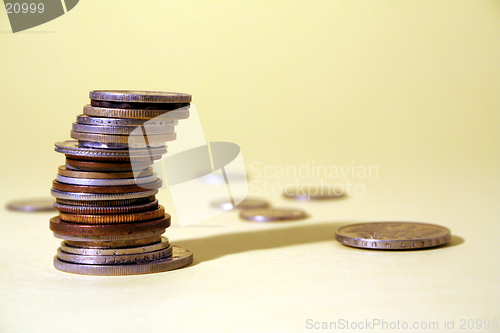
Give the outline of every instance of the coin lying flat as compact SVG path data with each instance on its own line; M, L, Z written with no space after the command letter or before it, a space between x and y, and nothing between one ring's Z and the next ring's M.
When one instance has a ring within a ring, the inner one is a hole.
M307 218L306 212L300 209L269 208L267 209L253 209L241 210L240 217L246 220L258 222L277 221L294 220Z
M89 133L121 135L144 135L142 126L140 129L129 126L110 126L92 125L73 123L72 128L75 131ZM148 135L153 134L172 134L174 131L174 126L161 126L150 127L148 126L145 130Z
M335 187L330 187L326 186L321 188L317 186L308 186L293 188L285 188L283 194L286 198L298 200L322 200L335 199L344 196L343 191L337 191Z
M113 194L105 194L83 193L60 191L55 189L51 189L51 195L57 199L71 200L76 201L97 201L102 200L111 201L120 200L135 199L153 196L157 194L159 190L150 190L142 192L119 193ZM111 203L111 205L118 205L115 203ZM104 203L101 205L105 205Z
M81 171L71 170L65 166L59 166L58 171L58 175L66 177L74 178L91 179L120 179L145 177L154 175L153 168L149 167L141 171L139 176L133 173L135 172L117 172L113 173L109 172L103 172Z
M32 212L46 211L50 211L54 210L53 205L55 200L51 198L41 198L39 199L31 199L12 201L6 204L6 208L11 211Z
M220 200L212 202L211 205L212 207L227 210L231 210L235 208L238 209L248 209L265 208L269 206L268 202L261 199L251 198L244 198L240 203L235 206L234 206L232 202L227 200Z
M161 241L157 243L141 246L122 248L109 248L105 249L95 248L87 248L75 247L67 244L67 242L61 242L61 250L67 253L81 255L113 255L134 254L150 252L159 250L167 248L170 244L168 238L164 237L161 237Z
M56 201L52 206L60 212L71 214L89 214L93 215L106 214L123 214L132 213L151 210L155 210L158 206L158 200L153 200L155 201L143 203L135 205L115 206L85 206L62 204Z
M58 259L56 254L54 258L54 265L56 269L66 272L79 274L94 275L125 275L144 274L162 272L180 268L191 264L193 260L193 254L187 249L176 246L172 246L172 255L168 258L134 264L122 265L90 265L69 263Z
M102 214L98 215L86 214L70 214L62 212L59 213L59 217L61 221L68 222L86 224L105 224L124 223L128 223L146 221L162 218L165 214L163 206L159 205L157 209L153 210L132 213L118 214Z
M404 222L373 222L371 223L364 223L348 225L337 230L336 234L336 238L341 244L353 247L373 249L394 250L401 250L418 249L439 246L451 241L451 232L448 228L437 225L424 223Z
M89 95L91 100L113 101L124 102L154 103L187 103L191 102L191 95L183 93L152 91L117 90L92 90Z
M178 120L174 119L153 119L149 120L141 119L112 118L100 117L92 117L85 115L78 115L77 118L77 123L82 124L90 125L111 126L128 126L132 127L143 126L173 126L178 125Z
M96 107L88 105L83 108L84 115L96 117L106 117L115 118L136 119L149 120L154 118L158 121L156 118L165 119L163 120L171 119L175 120L180 119L185 119L189 117L189 106L170 111L171 110L160 110L138 109L126 109L112 108Z

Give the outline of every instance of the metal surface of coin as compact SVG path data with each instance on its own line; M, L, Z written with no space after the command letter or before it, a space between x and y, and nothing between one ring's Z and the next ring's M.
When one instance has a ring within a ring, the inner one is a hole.
M53 232L54 237L67 241L82 242L113 242L124 241L137 240L161 236L165 231L165 229L158 230L149 232L141 233L124 234L118 235L78 235L62 234ZM115 247L115 245L112 246Z
M158 205L158 200L153 200L155 201L137 205L115 206L109 206L103 207L97 206L83 206L63 204L56 202L52 206L60 212L71 214L88 214L92 215L107 214L123 214L132 213L157 209Z
M50 230L59 234L84 236L100 236L119 235L150 232L151 231L164 230L170 226L170 215L165 214L165 217L156 220L140 222L128 223L104 224L90 224L92 225L73 223L61 221L58 216L52 217L50 220Z
M55 151L61 153L68 155L76 156L97 157L135 157L146 156L161 155L167 153L167 147L163 145L163 146L156 148L128 149L112 149L81 147L77 140L67 140L67 141L55 143Z
M451 231L447 228L438 225L422 223L406 222L373 222L371 223L364 223L354 224L342 227L336 231L336 238L341 244L353 247L384 250L404 250L417 249L438 246L447 243L451 238Z
M178 120L174 119L160 119L158 120L154 119L148 120L136 119L116 118L96 117L92 117L85 115L79 115L77 118L77 123L81 124L94 125L120 126L126 126L135 127L145 125L148 127L153 126L173 126L178 125Z
M189 116L189 106L183 107L172 111L168 110L158 110L136 109L127 109L111 108L95 107L88 105L84 107L83 112L85 115L99 117L121 118L132 119L138 119L149 120L155 118L155 122L160 120L156 118L159 118L163 120L174 119L187 119Z
M163 206L159 205L157 209L153 210L140 212L121 214L103 214L99 215L83 214L70 214L62 212L59 213L59 217L61 221L68 222L86 224L103 224L126 223L139 222L153 220L161 218L165 216L165 211Z
M114 179L94 179L74 178L57 175L55 179L61 183L77 185L98 186L112 186L135 185L144 184L153 182L158 179L156 173L154 175L147 177L136 178Z
M161 242L149 245L133 247L123 248L111 248L105 249L80 247L76 247L68 245L65 241L61 242L61 250L67 253L81 255L114 255L133 254L144 253L148 252L155 251L167 248L170 244L168 238L164 237L160 237L162 238Z
M226 210L231 210L235 208L238 209L248 209L265 208L269 206L268 202L264 200L256 198L245 198L235 207L230 201L224 200L215 201L211 203L211 206L215 208L220 208Z
M74 178L91 179L119 179L146 177L154 175L152 167L144 168L139 174L134 174L134 172L115 172L111 173L109 172L99 172L85 171L71 170L64 166L58 166L58 175L66 177Z
M152 91L117 90L92 90L89 95L92 100L112 101L123 102L153 103L187 103L191 102L191 95L183 93L170 92Z
M158 244L162 240L162 236L158 235L153 237L119 241L76 241L66 240L64 241L66 245L71 246L75 248L90 249L108 249L127 248L131 248L150 245L154 244Z
M27 199L12 201L7 203L6 206L7 209L12 211L27 212L31 212L50 211L54 210L53 206L54 200L53 198L36 198L32 199Z
M165 112L173 110L184 107L188 107L191 103L157 103L135 102L126 102L104 101L91 99L90 105L93 107L114 108L117 109L136 109L157 110L161 110Z
M130 172L140 170L144 170L150 167L153 162L152 160L130 163L132 162L106 162L84 161L66 158L66 168L70 167L77 170L95 172Z
M56 199L56 203L80 207L94 207L98 208L103 207L110 207L117 206L119 207L133 205L138 205L153 202L155 201L155 196L149 196L145 197L137 198L133 199L115 200L96 200L92 201L92 200L88 201L72 200L60 199Z
M58 199L72 200L77 201L81 201L118 200L136 199L138 198L149 197L157 194L159 190L149 190L142 192L121 193L113 194L104 194L84 193L68 192L52 189L50 194L54 197Z
M162 184L161 178L151 183L142 184L141 186L137 185L110 186L98 186L76 185L61 183L56 180L53 181L53 189L66 192L84 193L105 194L128 193L137 192L141 192L145 190L145 188L150 189L156 189L161 188Z
M307 185L307 186L295 188L291 188L285 187L283 195L287 198L298 200L321 200L336 199L344 196L343 189L338 191L337 191L336 187L332 187L326 186L321 188L317 186Z
M158 273L180 268L191 264L193 260L192 252L187 249L175 246L172 246L172 254L170 258L163 259L147 262L130 265L87 265L68 263L57 259L57 256L54 257L54 265L56 269L66 272L78 274L108 276L134 275L141 274Z
M175 128L172 126L164 126L160 127L158 126L154 127L150 126L146 127L139 126L139 127L113 126L89 125L83 124L73 123L72 128L75 131L89 133L105 134L120 135L137 135L144 136L144 132L148 135L153 134L170 134L174 133Z
M71 130L70 134L71 138L79 140L86 141L106 143L114 143L127 144L130 146L135 144L142 145L146 146L144 137L145 136L141 135L134 136L126 135L99 134L80 132ZM163 134L147 135L147 146L162 145L166 142L176 140L176 132L169 134Z
M302 219L308 217L305 211L298 209L272 208L266 209L253 209L241 210L240 217L246 220L258 222L277 221L295 220Z
M171 256L172 251L172 247L168 246L167 248L150 252L144 253L113 255L82 255L67 253L60 248L57 249L57 258L62 261L80 264L105 265L129 264L149 261L167 258Z

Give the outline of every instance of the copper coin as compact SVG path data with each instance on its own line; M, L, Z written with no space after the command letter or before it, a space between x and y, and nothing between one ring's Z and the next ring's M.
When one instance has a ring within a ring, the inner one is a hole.
M56 216L50 219L50 230L56 233L66 235L89 236L100 236L123 235L128 235L138 233L142 233L164 229L170 227L170 215L165 213L165 217L160 219L144 222L140 222L116 224L97 224L89 225L65 222L61 221L58 216Z
M126 157L105 157L87 156L75 155L65 154L66 158L69 158L73 160L83 161L100 162L111 162L126 163L130 163L131 161L136 162L144 162L148 161L152 163L156 160L162 159L161 155L142 156Z
M110 224L127 223L153 220L161 218L165 215L165 211L163 206L159 205L157 209L153 210L146 211L133 213L121 214L105 214L101 215L79 214L71 214L60 212L59 215L60 220L64 222L69 222L83 224Z
M131 240L119 241L73 241L65 240L64 242L68 245L75 247L86 248L125 248L141 246L153 244L157 243L161 241L162 236L155 236L151 237Z
M150 160L131 164L130 162L103 162L83 161L66 158L66 165L84 171L90 171L107 172L105 171L114 172L131 172L137 170L145 170L154 162Z
M139 212L157 209L158 205L158 201L154 200L153 202L149 202L137 205L114 206L102 207L95 207L81 206L62 204L57 202L53 203L53 207L59 211L59 212L71 214L88 214L92 215L105 214L123 214Z
M138 177L145 177L153 175L153 169L150 167L146 168L136 175L132 172L99 172L79 171L71 170L63 166L59 166L58 170L58 174L62 176L73 178L96 179L121 179Z
M142 192L146 189L157 189L161 188L162 184L162 180L158 178L155 182L138 185L111 186L94 186L76 185L61 183L56 180L53 181L53 189L66 192L82 193L105 194L116 194L121 193Z
M437 225L424 223L404 222L374 222L370 223L365 223L353 224L342 227L336 231L336 238L341 244L353 247L383 250L405 250L418 249L442 245L451 240L451 232L448 228Z
M94 208L105 207L120 206L135 205L142 204L155 201L155 196L151 196L147 197L133 199L117 200L92 200L86 201L76 200L60 199L56 199L56 203L66 205L85 207L96 207Z

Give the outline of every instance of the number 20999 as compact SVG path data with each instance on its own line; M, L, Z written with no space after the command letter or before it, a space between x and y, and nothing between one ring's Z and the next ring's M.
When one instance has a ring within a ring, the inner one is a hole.
M42 3L29 3L31 4L25 3L21 3L23 4L17 3L5 3L7 14L12 14L12 13L16 14L21 13L43 13L44 11L44 4Z

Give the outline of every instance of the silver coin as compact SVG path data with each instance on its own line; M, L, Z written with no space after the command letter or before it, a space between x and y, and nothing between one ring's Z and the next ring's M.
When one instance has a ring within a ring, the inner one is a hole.
M55 268L62 271L71 273L88 275L109 276L134 275L139 274L145 274L163 272L180 268L191 264L193 260L193 254L187 249L175 246L172 246L172 254L170 258L163 259L129 265L87 265L68 263L57 259L57 256L54 257L54 264Z
M67 253L60 248L57 249L57 258L62 261L80 264L105 265L122 264L127 264L150 261L167 258L171 256L172 250L171 246L168 246L167 248L149 252L132 254L112 255L82 255Z
M136 149L140 149L157 148L166 147L164 142L156 143L149 143L149 145L143 144L130 144L112 143L108 143L96 142L90 141L78 140L78 145L81 147L93 148L108 149L121 149L126 150L131 148Z
M160 147L156 148L130 149L111 149L107 148L103 149L96 148L84 147L80 146L78 140L67 140L67 141L55 143L55 151L63 154L75 156L100 157L131 157L153 156L162 155L167 153L167 147L164 145Z
M12 201L7 203L6 206L7 209L13 211L29 212L52 211L56 209L53 206L55 201L51 198L35 198L33 199L27 199Z
M126 102L162 103L187 103L191 102L191 95L183 93L152 91L116 90L94 90L90 92L90 99L107 101Z
M151 190L139 192L122 193L110 194L104 194L82 193L70 192L60 191L55 189L51 189L51 195L57 199L74 200L78 201L101 200L116 200L133 199L147 197L155 195L158 193L158 190Z
M144 135L142 127L122 126L113 126L91 125L73 123L72 129L79 132L92 133L106 134L119 135ZM147 135L152 134L172 134L175 130L175 126L164 126L160 127L158 126L152 127L149 126L144 128Z
M144 125L148 127L153 126L174 126L178 125L178 120L174 119L157 119L155 118L150 120L140 119L114 118L97 117L93 117L85 115L79 115L77 118L77 123L81 124L94 125L119 126L126 126L135 127Z
M155 244L136 247L122 248L107 248L103 249L97 248L76 247L68 245L63 241L61 244L61 250L65 252L70 254L99 256L100 255L118 255L133 254L137 254L155 251L167 248L170 244L168 238L162 236L162 241Z
M137 178L113 179L97 179L75 178L67 177L59 175L56 176L56 180L62 183L77 185L96 186L111 186L138 185L153 182L157 180L157 175L155 172L152 176Z
M97 236L77 235L79 236L71 235L61 234L53 232L54 237L57 238L69 241L92 242L104 242L123 241L141 239L145 238L149 238L162 235L166 229L159 230L141 233L126 234L118 235L105 235Z
M220 200L212 202L211 205L212 207L227 210L231 210L235 208L238 209L248 209L265 208L269 206L268 202L264 200L256 198L245 198L244 200L239 203L236 207L232 204L232 202L225 200Z
M336 199L344 196L343 190L339 191L337 189L335 186L329 187L330 186L319 187L314 184L310 185L312 184L301 187L295 188L289 188L285 187L283 195L287 198L291 199L300 200L321 200Z
M187 106L173 110L160 110L138 109L126 109L112 108L94 107L86 104L83 109L83 114L94 117L104 117L126 119L150 120L154 119L157 121L171 119L177 120L186 119L189 117L190 106Z
M259 222L276 221L294 220L301 219L308 217L305 211L298 209L274 208L269 208L265 209L255 209L241 210L240 217L246 220Z

